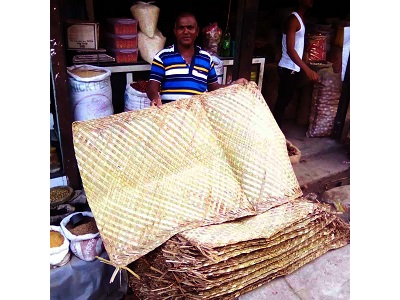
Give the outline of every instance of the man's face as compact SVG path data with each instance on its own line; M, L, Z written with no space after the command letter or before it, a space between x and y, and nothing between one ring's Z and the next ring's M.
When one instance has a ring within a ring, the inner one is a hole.
M174 32L175 35L178 43L179 44L186 46L193 45L197 36L198 36L199 30L197 23L194 17L190 16L186 16L179 19L178 19L175 25Z

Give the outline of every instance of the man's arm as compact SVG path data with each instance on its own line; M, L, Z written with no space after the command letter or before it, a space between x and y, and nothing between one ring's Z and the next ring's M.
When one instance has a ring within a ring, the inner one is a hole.
M318 74L309 68L305 62L301 59L295 50L294 45L295 47L295 34L300 24L299 23L298 19L293 15L291 15L288 20L286 31L286 38L287 52L289 56L295 64L299 66L306 74L309 79L315 81L319 80L318 79Z
M151 106L161 106L162 104L161 99L159 94L160 88L160 84L158 81L149 79L146 91L147 95L151 102Z

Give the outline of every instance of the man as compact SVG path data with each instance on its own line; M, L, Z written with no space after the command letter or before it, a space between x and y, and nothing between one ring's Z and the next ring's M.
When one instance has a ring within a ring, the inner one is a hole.
M166 103L195 95L201 94L207 91L212 91L225 86L218 83L217 76L212 58L210 54L194 44L200 31L195 16L187 12L183 12L177 17L174 27L174 33L177 43L158 52L154 57L150 72L150 76L147 89L147 95L150 100L152 106L160 106ZM247 83L247 79L241 78L232 83Z
M283 28L282 45L282 56L278 64L278 69L280 80L278 91L278 95L274 109L273 114L278 125L281 126L282 119L286 108L293 96L299 76L300 69L303 70L308 78L313 81L318 81L318 74L309 68L306 63L302 60L304 49L304 45L305 27L303 22L305 13L313 4L313 0L299 0L299 4L296 11L291 13L285 23Z

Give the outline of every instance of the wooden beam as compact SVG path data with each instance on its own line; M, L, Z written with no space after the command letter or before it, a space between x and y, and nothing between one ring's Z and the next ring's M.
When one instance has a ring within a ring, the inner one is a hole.
M342 84L342 89L337 112L335 119L334 124L332 135L335 140L339 142L341 141L342 134L346 120L346 116L348 111L350 100L350 55L349 53L348 61L345 73L344 80Z
M238 0L236 31L236 39L234 61L232 80L235 80L242 77L250 80L251 71L252 65L253 53L255 41L258 7L259 0Z
M62 30L63 26L59 0L50 0L50 40L51 78L54 84L53 89L57 119L57 123L59 127L60 148L62 149L62 157L63 169L68 181L68 184L74 189L81 189L81 183L76 159L73 145L72 132L72 126L73 116L70 105L70 100L68 86L65 54Z

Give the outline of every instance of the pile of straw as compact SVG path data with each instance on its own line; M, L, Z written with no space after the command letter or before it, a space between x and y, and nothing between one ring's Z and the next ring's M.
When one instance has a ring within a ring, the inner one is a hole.
M300 198L295 201L273 208L262 214L221 224L202 227L180 233L173 237L160 247L135 262L131 266L132 270L141 276L140 280L130 276L130 286L136 295L141 299L233 299L270 281L277 277L288 274L332 249L344 246L349 243L350 235L349 225L344 222L329 211L325 206Z
M86 121L73 123L73 138L76 157L86 196L111 262L118 270L158 247L177 233L202 226L221 223L243 217L262 213L270 209L298 198L302 193L288 156L285 138L275 121L262 95L254 82L244 85L234 85L211 92L167 104L159 108L153 107Z

